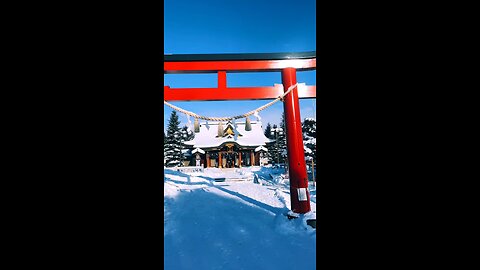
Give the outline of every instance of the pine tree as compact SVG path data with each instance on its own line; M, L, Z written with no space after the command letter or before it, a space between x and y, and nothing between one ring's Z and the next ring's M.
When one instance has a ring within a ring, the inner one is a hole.
M306 118L302 124L303 139L305 152L305 160L309 160L313 159L315 165L316 163L316 120L312 118Z
M165 158L166 162L165 166L167 167L182 166L183 162L183 156L181 150L183 149L182 140L182 135L180 127L180 122L176 111L172 111L169 121L167 129L165 148Z
M265 137L269 138L270 140L271 138L271 127L270 123L267 123L266 129L265 129L264 133Z
M187 126L185 125L182 129L181 131L182 135L182 142L193 140L195 136L194 137L194 132Z
M165 159L166 155L166 150L165 146L167 142L166 140L166 136L164 131L163 140L163 145L164 145L163 149L164 163L164 167L166 163L166 157Z
M279 148L278 141L275 139L278 137L277 133L277 125L274 124L272 128L271 127L271 131L274 131L274 135L271 135L271 139L275 141L267 146L268 151L269 149L269 154L268 159L269 157L269 162L273 164L277 164L282 161L279 155Z
M282 112L281 122L280 123L280 127L282 131L278 135L278 150L280 157L280 163L282 163L286 164L287 162L287 152L286 135L285 118L285 114L286 113Z
M268 151L267 152L267 157L269 164L273 164L275 163L274 159L275 143L273 142L271 143L267 143L266 147ZM270 123L267 123L267 125L264 134L268 139L273 139L273 137L271 133L272 132L272 128Z

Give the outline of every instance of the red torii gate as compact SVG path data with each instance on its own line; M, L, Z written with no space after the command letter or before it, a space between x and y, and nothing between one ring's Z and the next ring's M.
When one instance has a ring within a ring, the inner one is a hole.
M316 52L306 52L302 53L279 53L257 54L198 54L164 55L164 74L207 73L218 73L218 88L172 88L164 85L164 101L197 101L230 100L251 100L274 99L278 97L291 86L297 83L296 78L296 71L316 70ZM316 86L308 86L296 87L284 97L284 105L289 176L290 180L291 208L293 212L303 214L310 211L310 196L308 190L308 182L304 151L299 102L299 98L316 98ZM283 86L263 87L227 87L226 72L281 72Z

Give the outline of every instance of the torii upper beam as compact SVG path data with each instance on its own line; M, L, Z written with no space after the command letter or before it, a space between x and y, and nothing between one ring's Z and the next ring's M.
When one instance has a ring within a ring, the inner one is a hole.
M282 94L284 90L282 85L275 85L271 87L227 87L226 73L253 72L278 72L288 68L293 68L297 71L316 70L316 52L305 52L303 53L267 53L261 54L257 53L243 54L191 54L169 55L164 55L164 74L181 74L218 73L218 87L214 88L172 88L168 86L164 86L164 99L167 101L193 101L224 100L253 100L272 99L276 98ZM316 98L316 85L300 85L298 88L298 98Z

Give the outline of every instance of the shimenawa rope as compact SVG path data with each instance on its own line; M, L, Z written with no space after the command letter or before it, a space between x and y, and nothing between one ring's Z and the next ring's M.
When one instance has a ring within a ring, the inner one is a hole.
M297 87L298 83L297 83L287 88L289 89L280 96L274 100L256 109L244 114L230 117L212 117L202 116L189 111L183 109L171 104L164 100L164 104L168 106L177 111L193 117L196 118L205 120L216 121L229 121L229 120L245 118L258 112L263 110L271 106L277 102L281 100L283 101L283 98L289 93L296 87Z

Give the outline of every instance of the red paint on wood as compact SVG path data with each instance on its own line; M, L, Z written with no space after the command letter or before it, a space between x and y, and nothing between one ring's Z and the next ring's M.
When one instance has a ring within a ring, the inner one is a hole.
M303 214L310 211L310 199L308 191L308 182L303 143L300 110L298 96L298 92L295 87L290 93L285 96L284 107L285 116L286 134L288 161L289 178L290 184L291 208L293 212ZM292 85L296 84L296 70L293 68L288 68L282 71L282 81L284 85L284 89L288 89ZM298 188L307 188L307 201L300 201L298 197Z
M219 89L223 89L227 88L227 82L226 71L218 71L218 87Z
M168 74L197 73L216 73L219 71L252 72L263 72L280 71L286 68L294 68L297 70L314 70L316 67L316 58L309 59L300 59L278 60L257 60L235 61L205 61L191 62L187 61L183 62L164 62L164 74Z

